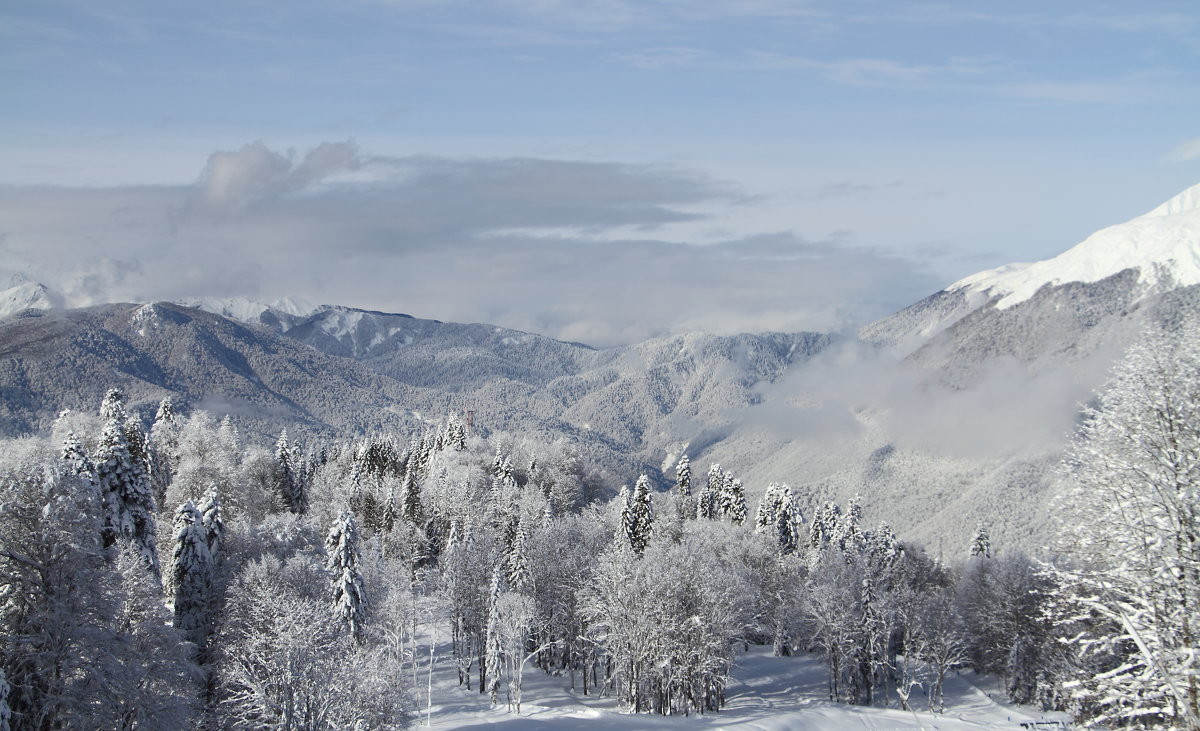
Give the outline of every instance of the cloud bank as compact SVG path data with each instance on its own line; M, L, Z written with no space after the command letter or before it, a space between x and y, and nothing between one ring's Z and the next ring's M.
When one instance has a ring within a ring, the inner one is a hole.
M669 167L529 158L372 157L348 142L325 143L306 151L276 151L257 141L238 150L213 152L192 185L71 188L12 186L0 189L0 250L9 266L58 290L70 304L242 295L269 299L290 296L448 320L489 322L598 345L611 345L677 331L833 330L887 314L938 288L940 283L922 266L893 254L834 241L811 241L787 230L697 245L674 235L673 225L704 223L720 228L722 214L754 203L745 193L694 171Z

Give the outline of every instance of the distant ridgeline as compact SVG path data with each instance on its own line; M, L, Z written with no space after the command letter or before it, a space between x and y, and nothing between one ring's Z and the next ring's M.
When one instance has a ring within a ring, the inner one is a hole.
M64 407L87 412L115 385L128 395L130 412L148 424L159 400L170 395L181 412L199 409L232 417L244 436L267 442L285 427L294 435L327 438L372 434L420 434L448 413L471 414L475 434L508 433L571 441L609 492L645 473L658 491L670 485L669 470L681 454L726 465L743 476L748 494L758 498L775 479L806 487L797 496L805 511L861 494L866 516L885 517L916 539L962 543L978 520L987 518L998 541L1049 535L1043 502L1056 492L1056 470L1079 409L1107 379L1110 366L1148 325L1172 325L1197 305L1200 275L1198 188L1193 188L1143 216L1103 230L1052 260L975 274L861 331L859 339L817 333L681 334L605 350L484 324L460 324L291 300L268 305L242 299L197 299L183 303L113 304L73 310L50 310L51 295L43 286L17 278L0 297L0 434L44 433Z

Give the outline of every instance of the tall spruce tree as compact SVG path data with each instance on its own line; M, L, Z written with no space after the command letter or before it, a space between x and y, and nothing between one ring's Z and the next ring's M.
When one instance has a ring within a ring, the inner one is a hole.
M105 546L111 546L123 542L157 578L159 572L156 540L155 503L145 466L145 459L140 458L141 446L132 451L129 442L130 435L141 431L131 429L123 405L123 396L115 388L106 395L101 411L106 417L97 452L93 460L105 512L103 539Z
M652 499L648 477L642 474L637 481L633 493L629 497L622 511L622 526L625 536L633 550L640 555L649 544L652 534L653 519L652 510Z
M184 638L202 650L206 642L214 574L212 557L202 513L188 500L175 512L172 563L167 578L168 594L173 597L173 625L180 631Z
M502 589L502 569L498 565L493 572L488 602L488 613L486 626L484 659L485 667L485 687L481 687L480 691L487 690L492 707L497 706L503 663L503 642L499 600Z
M676 465L676 479L677 495L681 497L687 497L691 495L691 469L690 460L687 454L683 454L679 459Z
M360 553L358 532L352 513L343 511L328 533L325 544L327 555L326 567L332 573L332 586L331 595L333 611L343 622L356 642L363 643L367 605L367 599L360 567Z

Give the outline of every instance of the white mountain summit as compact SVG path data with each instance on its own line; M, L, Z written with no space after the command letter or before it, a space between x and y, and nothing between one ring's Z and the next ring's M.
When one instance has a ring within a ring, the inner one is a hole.
M1129 221L1102 229L1075 246L1052 259L1030 264L1011 264L969 276L947 287L948 291L962 290L967 296L982 292L989 300L999 296L994 307L1005 310L1029 299L1044 285L1054 286L1070 282L1096 282L1128 269L1138 269L1142 295L1200 283L1200 184L1188 189L1147 213Z

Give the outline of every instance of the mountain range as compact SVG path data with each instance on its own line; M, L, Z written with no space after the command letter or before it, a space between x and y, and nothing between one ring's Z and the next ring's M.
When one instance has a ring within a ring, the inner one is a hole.
M107 387L125 388L136 412L148 419L161 397L238 418L244 430L265 440L284 427L314 436L428 428L450 412L472 411L475 429L569 438L614 488L646 471L663 487L670 483L674 461L686 451L700 470L715 460L744 479L751 494L784 480L796 489L807 512L826 499L844 502L861 493L868 519L888 521L902 537L943 541L946 552L964 546L978 521L988 522L997 545L1021 545L1050 531L1046 502L1056 492L1057 466L1082 404L1102 385L1113 362L1146 326L1191 314L1200 302L1200 189L1197 185L1139 218L1104 229L1049 261L1010 265L970 276L860 331L857 338L818 333L680 334L606 350L491 325L451 323L293 299L266 304L243 298L112 304L55 310L51 291L16 274L0 294L0 435L45 430L63 407L94 411Z

